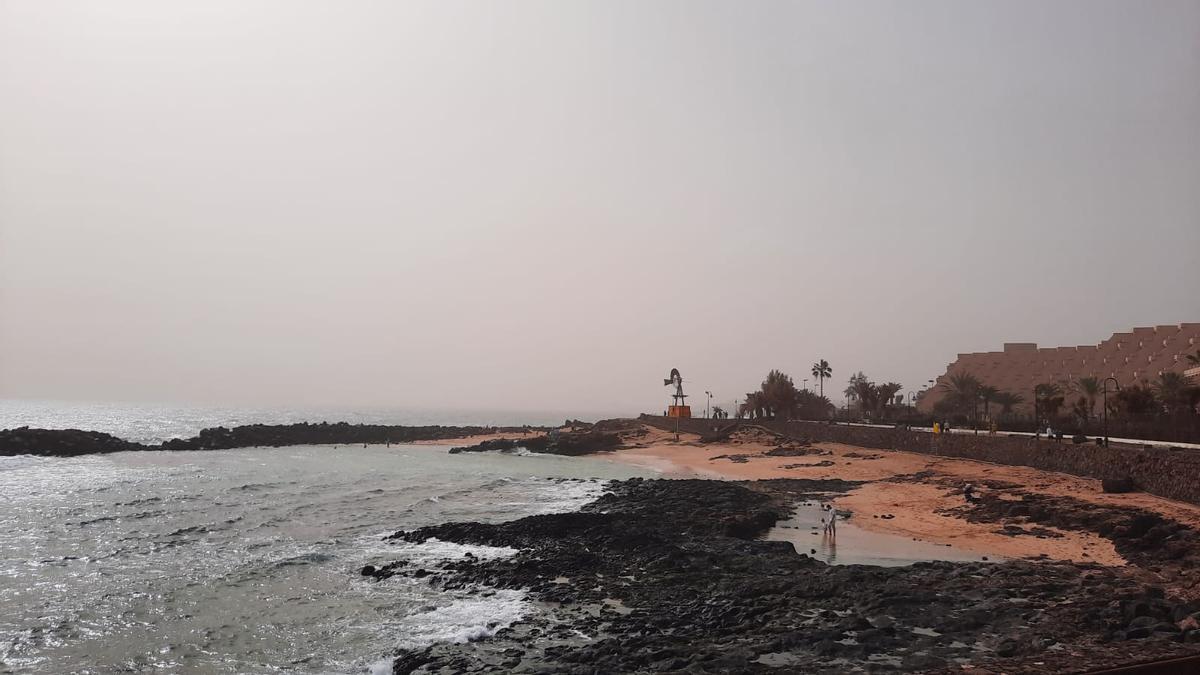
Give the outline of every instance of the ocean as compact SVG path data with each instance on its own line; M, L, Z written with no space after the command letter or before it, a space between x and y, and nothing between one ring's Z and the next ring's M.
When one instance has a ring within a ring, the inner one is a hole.
M203 428L257 424L287 424L303 422L342 422L370 424L472 426L557 426L569 419L597 420L606 418L637 416L628 412L598 411L427 410L402 408L327 407L259 408L120 403L0 399L0 430L22 427L53 429L78 429L108 433L125 440L148 444L156 444L166 440L195 436Z
M388 673L394 649L481 638L541 610L520 591L478 588L442 592L417 579L399 576L379 582L360 576L362 566L404 559L432 567L470 553L481 558L512 555L512 549L463 546L434 541L417 544L383 542L386 533L449 521L499 522L534 514L573 510L602 493L606 480L652 474L650 470L604 459L533 455L449 454L443 445L347 446L342 445L190 452L140 452L70 458L0 457L0 671L16 673L279 673ZM122 417L118 407L63 410L55 418L52 406L25 406L19 416L6 406L0 425L92 428L144 443L190 434L213 423L284 422L252 411L231 411L224 417L193 409L174 417L164 408L154 415ZM395 417L362 421L416 422Z

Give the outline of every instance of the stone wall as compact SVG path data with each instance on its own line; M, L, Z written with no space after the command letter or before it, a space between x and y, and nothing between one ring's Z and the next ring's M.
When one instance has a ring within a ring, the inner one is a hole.
M755 421L751 423L791 437L827 442L834 442L874 449L895 450L1029 467L1098 479L1131 477L1137 489L1159 496L1200 505L1200 451L1181 449L1137 449L1113 447L1105 448L1092 443L1076 445L1066 439L1061 442L1041 440L1023 436L995 436L963 434L935 435L928 432L889 428L836 425L814 422ZM735 422L701 419L680 420L680 429L686 432L707 434ZM675 421L659 417L643 416L641 421L666 430L675 430Z

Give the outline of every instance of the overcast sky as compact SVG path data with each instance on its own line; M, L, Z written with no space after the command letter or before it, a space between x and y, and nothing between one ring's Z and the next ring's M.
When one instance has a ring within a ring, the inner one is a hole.
M695 395L708 388L723 402L752 389L775 366L802 380L816 358L831 361L837 393L853 370L913 387L943 372L958 352L997 349L1006 341L1088 345L1133 326L1200 320L1200 1L794 2L205 2L0 2L0 397L289 405L312 404L622 411L661 410L668 398L661 379L677 366Z

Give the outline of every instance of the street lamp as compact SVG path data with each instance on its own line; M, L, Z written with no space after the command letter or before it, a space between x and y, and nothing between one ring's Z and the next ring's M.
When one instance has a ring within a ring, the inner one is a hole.
M1109 442L1107 423L1107 384L1110 379L1116 385L1116 389L1119 393L1120 389L1119 382L1113 377L1108 377L1104 379L1102 391L1103 391L1103 419L1104 447L1108 448Z
M806 393L807 391L807 383L808 379L804 377L803 382L803 388Z

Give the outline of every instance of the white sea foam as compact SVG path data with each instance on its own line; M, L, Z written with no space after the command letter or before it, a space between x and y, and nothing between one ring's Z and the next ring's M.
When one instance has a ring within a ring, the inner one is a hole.
M522 591L508 590L498 590L486 597L478 595L455 599L447 605L425 612L408 616L401 620L398 632L403 636L398 646L409 649L417 648L440 642L465 643L491 637L498 631L511 625L531 612L532 608Z
M518 549L507 547L497 547L482 545L461 544L430 538L421 543L400 542L376 549L374 549L400 559L408 560L414 566L433 566L442 562L460 560L471 554L477 560L492 560L510 557L518 553Z
M594 501L607 492L607 481L585 480L587 481L565 481L552 483L541 489L543 499L539 499L540 513L552 513L569 512L577 510L585 505Z
M389 658L374 662L368 665L368 669L369 675L390 675L393 671L393 659Z

